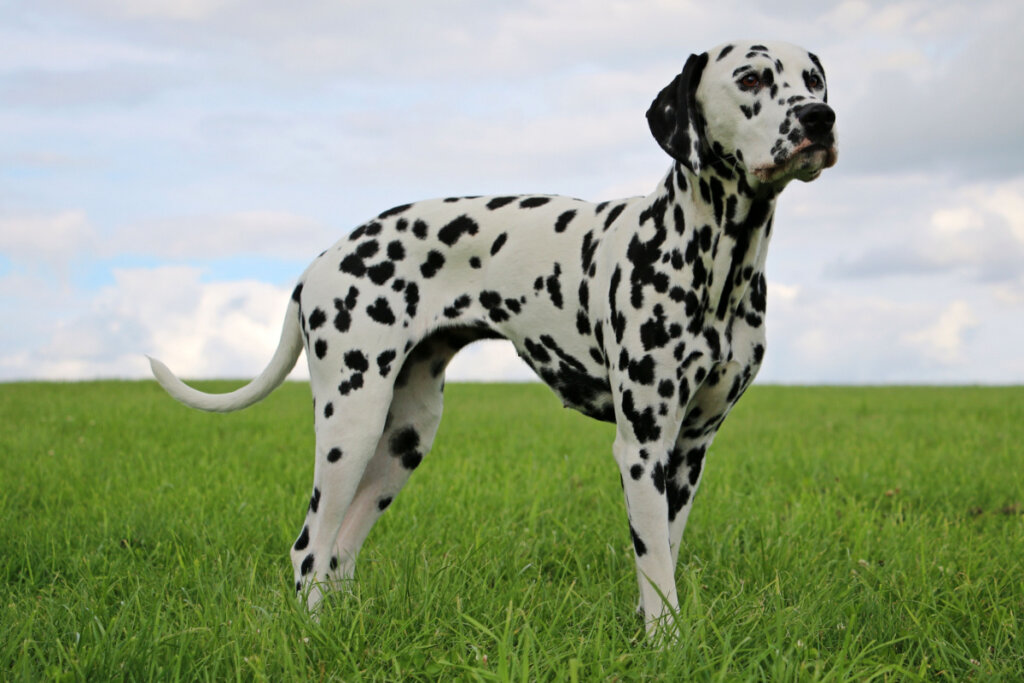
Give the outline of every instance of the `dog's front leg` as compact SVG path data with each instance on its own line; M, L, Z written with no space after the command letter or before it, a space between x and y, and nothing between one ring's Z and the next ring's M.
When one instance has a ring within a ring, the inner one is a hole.
M637 412L637 406L630 404L631 394L627 393L624 422L620 421L613 450L621 475L636 563L641 605L648 634L672 627L671 615L678 607L669 525L665 478L668 454L679 426L667 419L654 420L658 417L656 406L642 406ZM670 435L667 445L661 435Z

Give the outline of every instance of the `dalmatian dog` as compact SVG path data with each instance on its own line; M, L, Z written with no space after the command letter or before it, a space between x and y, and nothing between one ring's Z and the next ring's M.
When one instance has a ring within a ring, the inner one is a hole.
M612 451L621 476L639 583L640 604L648 633L663 627L678 603L674 574L681 540L711 442L727 414L753 380L765 355L766 255L777 197L790 180L810 181L837 161L835 116L828 104L824 69L816 56L791 44L744 41L725 44L689 57L681 71L655 98L646 115L652 135L674 163L650 195L597 203L550 195L453 197L396 206L366 222L318 256L302 275L288 305L279 345L266 369L245 387L227 394L207 394L186 386L158 361L150 359L156 378L177 401L201 410L227 412L251 406L280 385L305 349L314 403L316 445L313 489L301 531L291 549L296 590L310 609L353 576L356 557L372 527L428 453L441 419L445 368L456 352L477 339L505 338L568 407L617 426Z

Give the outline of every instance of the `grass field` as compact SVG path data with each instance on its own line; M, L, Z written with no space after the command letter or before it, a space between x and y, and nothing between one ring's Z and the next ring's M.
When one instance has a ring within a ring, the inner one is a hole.
M450 385L446 413L434 450L374 530L361 556L353 593L331 599L319 623L312 623L294 604L288 549L300 527L312 484L312 417L307 386L291 383L249 411L225 416L195 413L172 402L154 383L0 384L0 680L451 680L1022 680L1024 668L1024 388L751 388L715 441L684 541L679 571L681 641L661 650L647 645L635 610L636 590L631 545L610 445L614 429L565 410L541 385Z

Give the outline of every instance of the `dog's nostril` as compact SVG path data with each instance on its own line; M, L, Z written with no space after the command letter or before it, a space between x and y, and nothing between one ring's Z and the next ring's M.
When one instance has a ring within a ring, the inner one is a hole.
M809 136L825 134L830 131L835 121L835 113L828 105L817 103L800 108L797 113L797 118L800 122Z

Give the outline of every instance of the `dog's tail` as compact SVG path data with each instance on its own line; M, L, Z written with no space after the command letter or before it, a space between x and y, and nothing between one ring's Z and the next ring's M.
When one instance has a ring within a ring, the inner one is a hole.
M246 408L265 398L280 385L295 365L303 347L299 318L299 305L294 296L289 302L278 346L268 366L254 379L246 385L232 392L221 394L212 394L200 391L186 385L161 361L148 356L153 374L160 385L176 400L190 407L210 412L232 412Z

